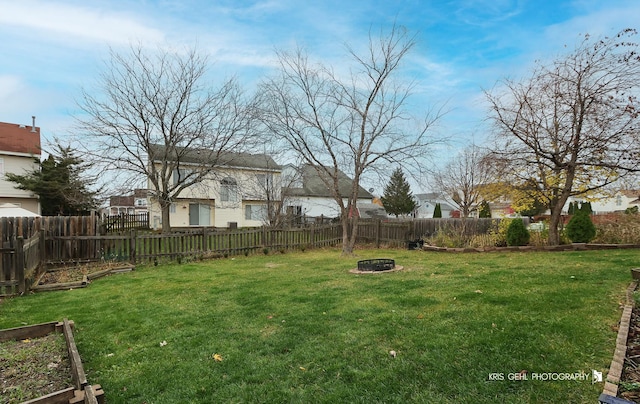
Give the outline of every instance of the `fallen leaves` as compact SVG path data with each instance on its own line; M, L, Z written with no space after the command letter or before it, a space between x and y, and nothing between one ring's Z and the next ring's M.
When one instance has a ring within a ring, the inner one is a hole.
M221 362L223 361L223 357L220 354L216 353L212 355L212 358L217 362Z

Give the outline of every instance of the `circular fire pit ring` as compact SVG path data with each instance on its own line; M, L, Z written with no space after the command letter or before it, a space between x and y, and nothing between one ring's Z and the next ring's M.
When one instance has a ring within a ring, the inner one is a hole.
M362 260L358 261L358 268L350 271L356 273L377 273L388 272L403 269L395 265L395 260L391 259L370 259L366 260Z

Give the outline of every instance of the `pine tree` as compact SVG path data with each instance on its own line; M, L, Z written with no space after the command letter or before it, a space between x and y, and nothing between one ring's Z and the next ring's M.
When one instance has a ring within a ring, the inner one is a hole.
M442 218L442 214L441 207L440 203L436 203L434 210L433 218Z
M592 207L590 202L583 202L579 210L589 215L593 213Z
M577 243L589 243L596 235L596 228L592 221L589 213L581 208L573 215L566 227L567 235L572 242Z
M492 215L489 203L485 200L483 200L480 205L479 214L478 213L479 218L490 218L493 216Z
M576 209L575 206L574 202L570 202L568 208L568 215L572 215L574 214Z
M381 198L384 208L388 214L392 214L396 216L408 214L414 211L417 206L410 189L410 184L407 182L401 169L399 168L393 172Z
M31 191L39 197L43 216L67 215L79 215L87 213L98 207L97 192L89 190L90 182L82 173L91 166L74 154L70 147L63 147L58 144L56 152L51 154L43 161L35 160L39 167L33 171L23 175L11 173L6 174L7 180L16 183L16 188Z

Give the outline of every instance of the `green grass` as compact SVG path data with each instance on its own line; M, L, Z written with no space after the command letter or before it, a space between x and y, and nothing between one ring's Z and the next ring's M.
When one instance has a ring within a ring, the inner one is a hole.
M466 403L595 402L603 386L586 381L489 381L489 373L538 372L606 371L613 355L616 333L611 329L619 320L626 287L631 280L629 269L639 264L640 252L635 250L546 253L541 252L468 254L452 254L399 250L359 250L354 258L341 258L338 250L314 250L303 253L249 257L140 268L134 272L99 279L85 289L45 293L5 300L0 306L0 329L68 318L76 322L76 339L90 383L102 385L108 403L314 402L387 403L423 402ZM360 258L394 258L404 271L374 275L355 275L348 272ZM214 361L213 354L220 354L222 361ZM398 357L388 355L394 349Z

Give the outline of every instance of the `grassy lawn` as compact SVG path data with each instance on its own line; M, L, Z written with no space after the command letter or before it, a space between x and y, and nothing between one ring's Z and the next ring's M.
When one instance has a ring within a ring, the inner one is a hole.
M466 403L595 402L603 385L590 383L591 369L606 371L613 355L616 333L612 328L619 320L626 287L631 281L629 269L639 265L640 252L636 250L549 253L529 252L470 254L452 254L399 250L359 250L354 258L341 258L338 250L314 250L301 253L250 257L137 268L136 272L101 278L85 289L45 293L5 300L0 306L0 329L68 318L76 321L76 339L90 383L102 384L108 403L306 402L397 403L413 402ZM360 258L394 258L404 271L374 275L355 275L348 272ZM532 373L555 372L586 372L590 378L583 381L509 381L509 374L524 370ZM505 380L489 381L490 373L503 373Z

